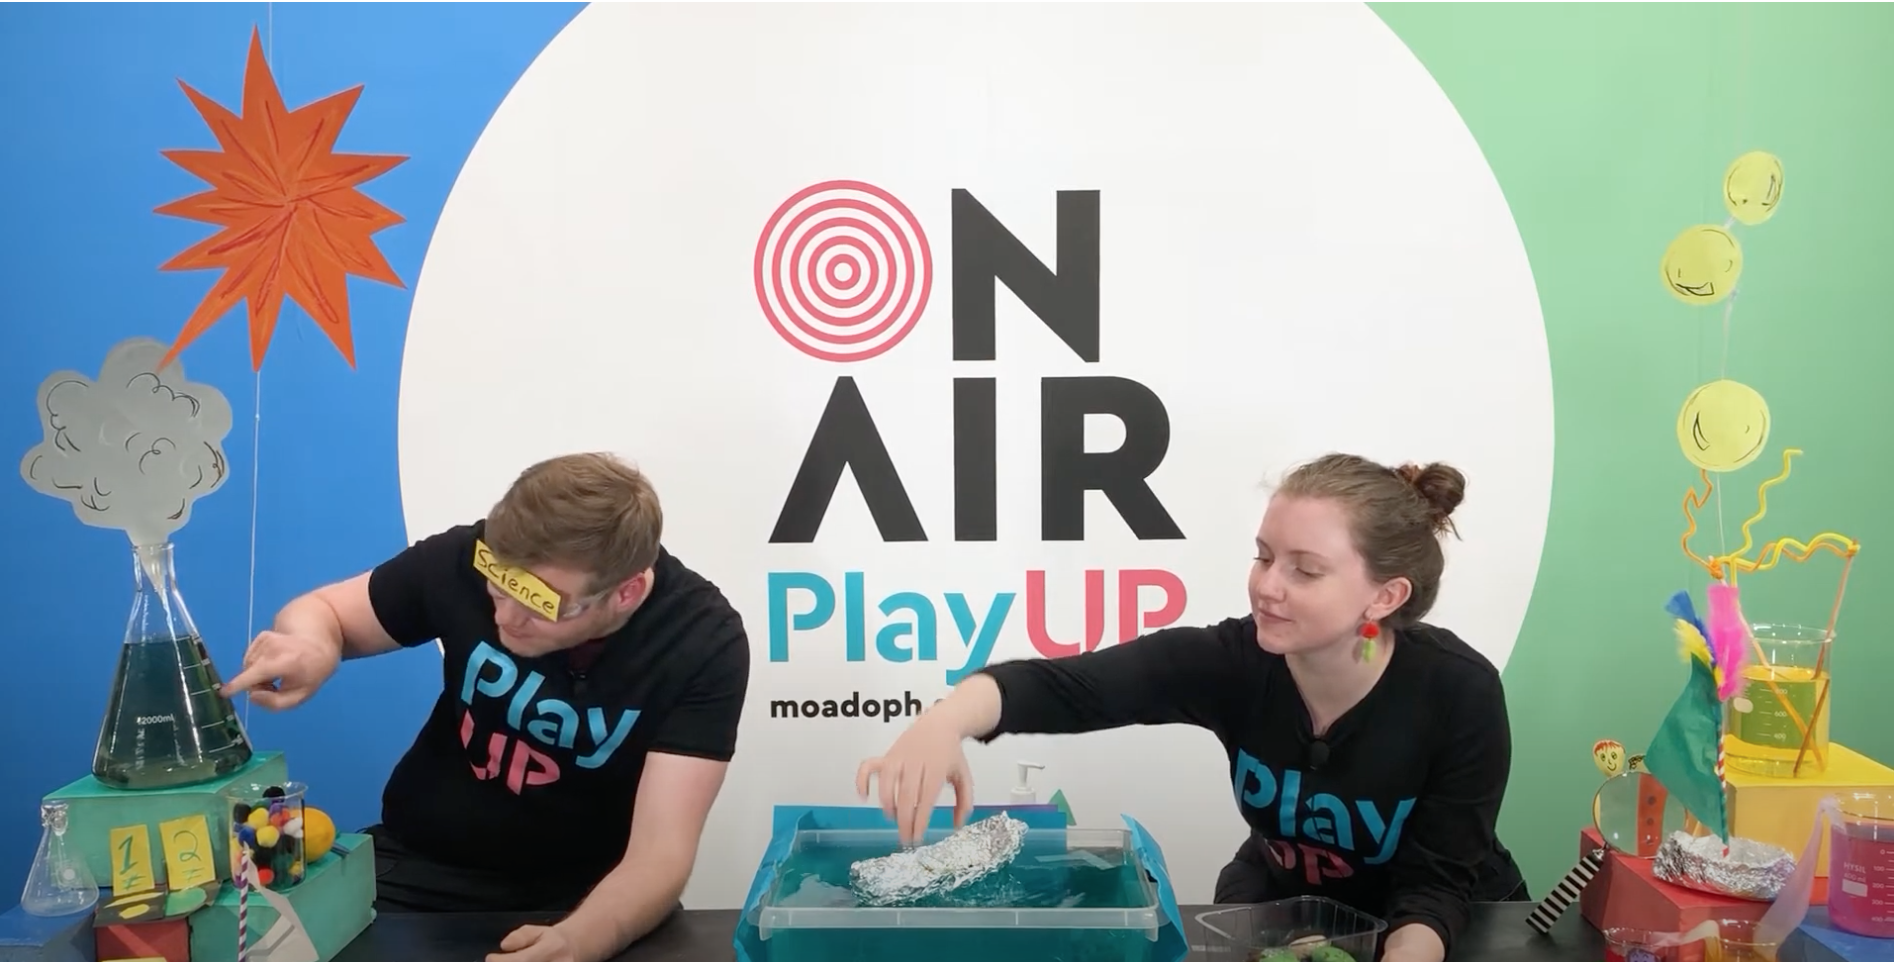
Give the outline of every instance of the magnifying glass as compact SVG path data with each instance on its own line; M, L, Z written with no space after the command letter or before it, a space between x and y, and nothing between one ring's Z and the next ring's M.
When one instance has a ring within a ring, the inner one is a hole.
M1594 825L1606 846L1583 853L1579 863L1561 879L1528 916L1528 924L1544 935L1575 900L1604 864L1606 848L1635 858L1654 859L1663 841L1676 831L1691 831L1694 825L1681 801L1664 788L1657 778L1642 768L1642 755L1626 757L1621 744L1605 739L1594 746L1594 760L1607 777L1593 796L1592 811Z
M1622 854L1645 859L1654 858L1664 840L1675 831L1689 831L1689 817L1683 804L1654 777L1636 764L1642 759L1634 758L1621 773L1606 779L1594 795L1592 813L1595 827L1607 846Z

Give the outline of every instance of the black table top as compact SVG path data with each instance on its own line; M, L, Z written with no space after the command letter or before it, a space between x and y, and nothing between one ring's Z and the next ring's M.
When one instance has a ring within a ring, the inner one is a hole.
M524 924L551 924L555 916L498 914L382 914L333 961L338 962L481 962L507 932ZM1596 962L1603 957L1603 939L1574 909L1564 914L1549 937L1540 936L1525 923L1532 903L1492 903L1473 906L1473 922L1450 959L1456 962ZM733 938L739 913L735 910L684 911L618 957L614 962L729 962L734 959ZM1205 943L1194 921L1197 913L1210 910L1210 906L1185 906L1180 909L1194 948Z

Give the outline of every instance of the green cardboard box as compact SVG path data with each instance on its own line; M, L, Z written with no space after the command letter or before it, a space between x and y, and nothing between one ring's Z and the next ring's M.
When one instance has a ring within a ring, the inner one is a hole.
M302 883L284 893L310 937L322 962L332 960L373 921L376 871L372 837L359 834L338 834L333 851L310 865ZM210 904L189 916L191 962L235 962L238 896L235 886L226 881ZM253 893L248 906L247 931L249 944L254 947L279 917L277 912Z
M172 819L198 814L206 815L213 847L213 861L220 879L229 879L228 834L228 802L222 793L231 786L257 784L281 785L289 779L283 752L256 752L249 764L226 778L177 788L134 791L111 789L89 775L45 796L45 801L64 801L68 807L68 844L75 846L102 887L110 887L112 876L111 829L144 823L149 828L153 871L159 884L166 882L166 868L158 825Z

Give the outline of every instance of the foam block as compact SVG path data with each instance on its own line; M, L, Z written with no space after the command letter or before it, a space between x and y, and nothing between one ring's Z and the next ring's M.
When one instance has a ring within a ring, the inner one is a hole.
M1726 769L1726 777L1730 790L1730 826L1733 835L1780 846L1799 858L1812 830L1818 804L1826 795L1894 788L1894 770L1840 744L1829 744L1826 770L1819 775L1791 779L1765 777ZM1828 833L1823 832L1816 869L1817 875L1828 875Z
M221 793L234 784L281 784L289 779L282 752L258 752L247 766L224 779L170 789L127 791L108 788L90 774L47 795L45 801L65 801L69 810L67 842L83 855L93 876L105 885L112 879L111 829L145 823L151 832L152 868L158 884L168 883L159 832L161 822L202 813L208 821L218 878L229 878L228 835L228 801Z
M0 962L92 962L96 958L92 911L50 918L31 915L18 905L0 916Z
M303 882L284 893L302 923L323 962L333 959L374 920L375 880L375 855L371 836L357 834L339 834L331 852L309 866ZM211 904L189 916L191 950L195 962L235 962L238 892L232 884L225 883ZM248 910L248 934L253 946L279 918L276 911L253 893Z
M1824 907L1812 907L1804 922L1785 942L1779 956L1779 962L1894 962L1894 939L1876 939L1841 931L1830 924Z
M1580 897L1580 911L1585 919L1599 929L1621 927L1660 932L1683 932L1707 920L1759 921L1769 904L1700 892L1668 883L1654 876L1652 861L1610 851L1599 871ZM1581 854L1604 845L1595 829L1588 828L1581 832L1579 850ZM1825 903L1826 878L1817 878L1813 899L1818 904Z
M145 923L114 923L95 927L96 962L128 962L132 960L162 959L166 962L191 962L190 929L186 918L175 918Z

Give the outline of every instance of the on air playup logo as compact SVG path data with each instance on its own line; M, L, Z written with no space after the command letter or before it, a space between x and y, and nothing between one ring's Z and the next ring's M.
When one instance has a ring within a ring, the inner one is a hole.
M879 356L899 344L923 317L933 289L935 262L927 232L906 203L876 185L838 179L796 191L769 216L755 247L753 276L758 304L772 328L798 351L825 361L856 362ZM1159 395L1137 381L1117 375L1040 377L1039 541L1084 541L1086 492L1100 492L1138 540L1180 540L1186 537L1148 482L1170 448L1170 418ZM1101 200L1099 191L1057 191L1056 266L1049 266L966 189L951 191L952 360L959 362L996 360L996 288L1002 283L1082 361L1094 364L1101 360L1100 292ZM845 469L851 473L884 544L930 541L866 398L852 376L839 375L768 538L773 545L814 543ZM994 376L954 376L939 394L952 403L953 541L1000 541L997 382ZM819 629L836 616L836 583L811 571L776 571L768 574L770 660L789 660L791 634ZM1184 612L1187 592L1180 577L1157 567L1117 571L1117 641L1170 624ZM1080 641L1056 641L1047 627L1045 569L1024 571L1027 636L1040 655L1055 657L1096 649L1105 636L1105 569L1087 570L1082 577L1084 635ZM878 601L883 616L907 615L876 632L872 654L891 662L939 659L939 611L932 596L899 590ZM954 591L941 598L966 650L960 666L946 672L949 684L987 664L1017 595L1001 591L983 606ZM866 574L850 570L841 577L848 661L868 659ZM1124 441L1111 451L1086 451L1085 422L1095 414L1117 419ZM924 403L930 386L917 383L903 404ZM1159 588L1161 601L1145 609L1146 588ZM791 596L808 595L792 614Z

